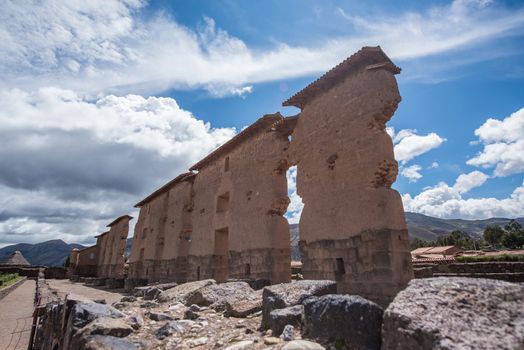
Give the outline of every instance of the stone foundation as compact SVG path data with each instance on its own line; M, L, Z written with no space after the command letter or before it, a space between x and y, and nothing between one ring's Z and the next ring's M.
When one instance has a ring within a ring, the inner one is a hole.
M407 233L393 230L368 231L344 240L324 240L308 243L299 241L303 266L302 272L305 279L324 279L337 281L337 292L360 295L373 301L383 306L387 306L397 293L405 287L408 276L412 275L411 258L409 252L409 241L402 238L407 237ZM395 259L395 257L402 257L402 259Z

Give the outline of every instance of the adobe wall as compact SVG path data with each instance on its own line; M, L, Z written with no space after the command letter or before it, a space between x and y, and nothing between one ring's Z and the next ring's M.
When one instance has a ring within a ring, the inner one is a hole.
M405 287L409 279L413 277L407 230L400 195L390 187L397 177L397 163L394 158L392 140L385 131L385 124L391 117L401 100L394 75L386 69L361 69L348 76L335 86L311 99L303 108L294 131L290 151L291 162L297 165L297 192L301 196L304 206L299 225L300 231L300 246L304 279L336 279L339 292L362 295L383 305L388 303L398 291Z
M255 123L258 130L246 140L238 145L229 152L222 154L199 170L194 183L193 211L191 240L188 257L188 280L211 278L221 281L231 278L267 279L273 283L286 282L290 280L290 258L289 227L287 221L283 216L289 203L287 189L285 152L290 145L286 133L275 129L272 125L283 120L280 114L264 116ZM226 158L229 164L226 170Z
M98 277L105 278L124 278L124 257L129 229L129 221L133 218L129 216L122 216L109 225L110 230L100 236L97 244L100 248L98 267Z
M85 277L96 277L97 275L99 249L97 245L95 245L78 251L78 256L76 268L76 272L78 276Z
M185 281L185 259L178 259L179 256L187 256L187 245L190 243L186 233L191 230L192 190L192 184L190 180L178 183L167 191L157 196L141 207L138 220L136 225L129 264L129 278L146 279L151 282L164 281Z

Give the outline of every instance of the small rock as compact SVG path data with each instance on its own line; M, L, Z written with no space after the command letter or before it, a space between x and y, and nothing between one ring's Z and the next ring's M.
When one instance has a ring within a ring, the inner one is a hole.
M154 308L159 306L159 304L155 302L151 301L146 301L140 304L141 309L142 308Z
M173 320L173 318L169 315L164 313L156 312L149 312L148 316L149 316L150 319L156 321Z
M281 349L282 350L325 350L325 348L319 344L311 341L303 340L294 340L285 344Z
M248 350L252 349L254 342L249 340L244 340L232 345L231 345L224 349L225 350ZM224 344L220 345L221 346Z
M126 302L116 302L111 305L118 310L122 310L125 309L130 306L130 304Z
M192 348L198 346L207 344L208 340L208 338L206 337L201 337L192 340L188 342L188 345Z
M293 326L288 324L288 325L285 326L281 335L279 337L285 341L290 341L294 340L294 328Z
M176 320L174 321L170 321L163 326L157 330L156 334L157 338L161 340L172 334L177 333L181 333L187 330L193 326L194 322L195 321L185 320Z
M127 302L131 303L136 301L137 299L136 297L132 296L126 296L122 297L120 301L123 302Z
M201 310L201 309L198 305L194 304L193 304L189 307L189 311L190 310L194 312L200 312Z
M140 329L144 324L144 321L141 315L135 315L127 317L127 320L132 328L136 330Z
M162 290L156 287L151 287L147 289L146 289L144 293L143 299L146 300L153 300L157 298L160 294L162 291Z
M264 339L264 343L267 345L274 345L279 343L280 341L280 339L276 337L267 337L265 338Z
M94 299L93 301L96 303L101 304L107 304L105 299Z
M184 304L178 302L173 305L172 305L167 309L171 311L176 311L185 309L186 308Z
M184 317L185 319L194 320L198 319L200 316L201 315L197 312L190 310L192 309L187 309L185 313L184 312Z

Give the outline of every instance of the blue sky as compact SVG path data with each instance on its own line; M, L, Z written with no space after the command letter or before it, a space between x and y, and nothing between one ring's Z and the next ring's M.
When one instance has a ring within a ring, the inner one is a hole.
M453 1L369 2L347 1L118 1L62 2L49 0L36 3L21 1L8 2L0 15L0 135L3 142L0 158L0 245L60 238L72 242L88 243L112 218L125 213L137 214L132 205L266 113L297 114L298 109L280 106L283 101L364 45L379 45L403 71L397 77L403 102L388 125L400 169L395 188L401 193L406 210L447 218L485 218L493 216L524 217L524 4L518 1L460 0ZM291 195L290 220L296 222L300 214L299 198L294 194L293 171L289 175Z

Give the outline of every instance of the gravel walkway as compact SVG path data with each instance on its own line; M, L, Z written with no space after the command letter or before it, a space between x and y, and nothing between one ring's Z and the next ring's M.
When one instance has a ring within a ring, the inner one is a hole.
M0 301L0 349L9 350L27 349L31 330L34 298L36 287L35 281L31 280L27 280Z
M71 293L82 296L88 298L92 300L105 299L107 304L111 304L120 300L122 296L126 295L123 290L109 290L102 287L96 287L86 286L83 284L78 282L74 283L66 279L60 280L48 279L46 281L52 289L56 290L61 298L64 298L66 294Z

